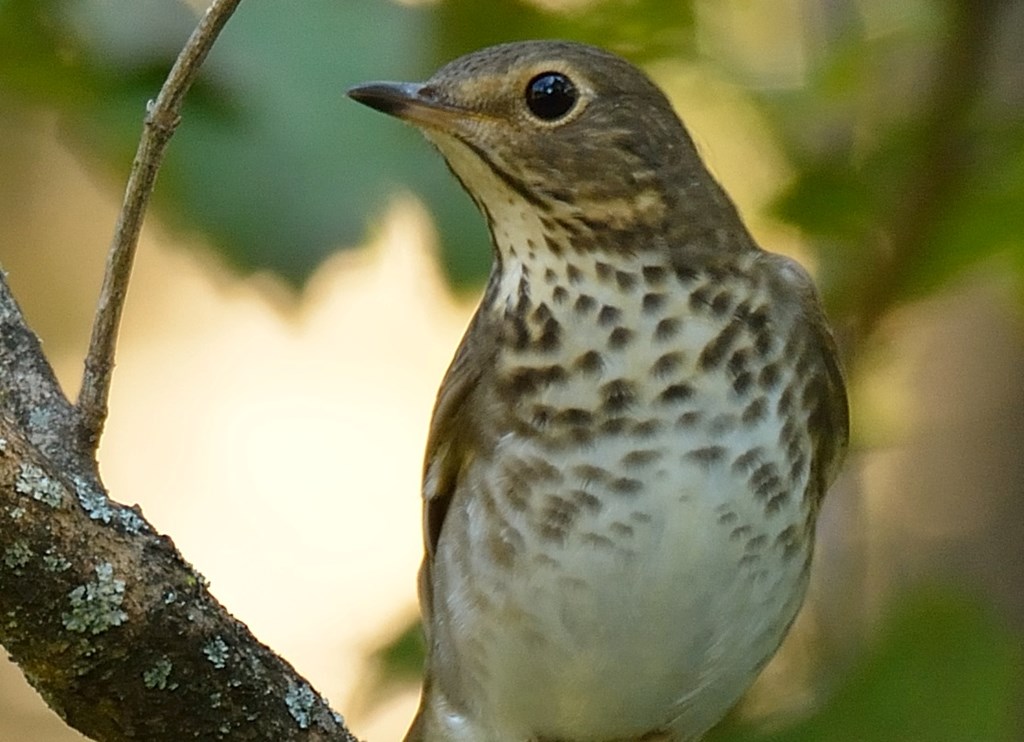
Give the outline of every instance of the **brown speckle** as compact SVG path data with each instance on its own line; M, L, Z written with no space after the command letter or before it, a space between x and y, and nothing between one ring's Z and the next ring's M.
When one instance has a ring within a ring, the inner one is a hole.
M775 545L782 548L784 558L788 560L800 552L800 536L795 526L791 525L781 531L777 536L775 540Z
M616 521L610 525L609 529L616 537L625 538L632 537L634 534L634 528L624 523Z
M603 504L599 498L591 493L583 489L575 489L570 492L569 495L579 508L595 514L601 511Z
M581 283L584 279L583 273L575 264L569 263L566 267L566 272L569 283L575 285Z
M703 285L693 290L688 297L688 302L691 309L695 311L703 309L711 305L711 288L707 285Z
M554 287L552 294L552 298L555 304L562 305L568 301L569 295L568 291L563 286L559 285Z
M561 347L562 333L562 329L559 323L553 317L549 317L544 324L541 334L537 339L534 344L535 349L542 353L549 353L557 350Z
M642 301L642 311L649 314L652 314L658 311L664 306L666 297L663 293L652 292L644 295Z
M787 387L781 394L776 406L776 413L781 417L787 417L790 413L792 409L792 398L793 396L791 387Z
M616 282L620 290L625 291L629 291L636 287L637 282L637 278L636 274L625 271L617 270L615 276Z
M554 409L546 405L534 405L531 414L530 421L532 426L541 430L547 427L554 413Z
M678 265L674 267L674 272L677 279L682 285L688 285L696 281L699 277L699 272L695 269L686 265Z
M774 388L778 383L780 379L779 366L775 363L769 363L762 368L758 375L758 383L762 389L768 391Z
M708 466L721 460L726 453L725 447L718 445L713 445L695 449L687 453L685 457L702 465Z
M746 370L748 366L750 357L750 351L746 348L741 348L732 353L727 363L727 368L733 375L738 374Z
M553 315L546 303L541 302L534 309L530 316L530 320L537 325L543 325L547 322L553 319Z
M609 305L604 305L601 309L598 315L598 322L603 326L608 326L614 324L620 320L622 314L619 308Z
M659 321L656 327L654 334L655 339L662 341L673 338L679 331L681 324L679 320L675 318L666 318Z
M719 291L711 301L711 310L714 315L718 317L724 317L728 312L732 305L733 299L732 295L726 291Z
M580 408L567 408L560 411L554 415L553 421L557 424L572 426L586 426L592 424L593 420L593 415L590 411Z
M749 426L765 418L767 410L767 401L763 396L752 401L744 410L742 414L742 421Z
M542 223L546 227L545 231L548 233L545 237L545 243L550 253L556 257L563 255L563 246L560 241L552 237L556 225L547 217L542 217Z
M632 405L636 400L636 392L634 383L624 379L616 379L603 385L600 389L603 400L603 409L610 412L622 411Z
M756 353L762 358L768 357L773 348L774 342L770 333L762 331L755 336L754 348Z
M620 350L629 344L634 335L633 331L628 328L619 326L615 328L609 335L608 342L609 349L614 350Z
M613 480L609 483L609 489L618 494L625 495L634 495L640 492L643 488L643 483L640 479L625 477L621 477Z
M746 320L749 327L755 332L759 332L767 329L769 324L769 314L767 306L763 305L748 313Z
M608 418L601 423L600 428L600 433L607 435L620 435L626 428L629 420L622 416L614 416Z
M700 411L689 411L679 415L675 423L676 427L681 429L690 428L698 424L701 420L703 416Z
M593 465L584 464L573 467L571 474L586 483L607 481L610 477L610 472L600 467Z
M558 567L560 563L557 559L544 552L536 552L532 558L532 560L537 566L552 567Z
M542 384L550 386L563 384L568 380L568 375L565 369L561 365L555 364L544 367L537 368Z
M516 548L512 543L506 540L496 533L494 533L488 539L488 550L492 561L496 564L504 568L509 569L514 565L516 556Z
M574 311L580 314L586 314L592 311L597 306L597 301L592 296L585 294L580 294L574 303Z
M509 391L512 396L518 398L536 393L540 385L540 379L536 369L530 368L518 368L509 375L507 382Z
M615 271L611 265L602 261L595 261L595 271L598 278L603 281L608 281L613 278Z
M749 476L750 485L755 488L755 495L763 497L767 495L781 484L777 466L771 462L766 462L761 464L753 470Z
M753 384L753 376L749 371L744 371L735 376L732 385L734 391L737 395L742 396L749 392Z
M658 400L664 404L674 404L686 401L692 398L694 394L694 390L692 386L684 382L668 385L658 396Z
M768 499L765 505L766 512L770 514L777 512L788 502L790 495L788 491L781 490Z
M543 513L543 517L549 522L565 528L569 528L579 513L579 506L572 501L556 495L550 495L546 498Z
M565 592L578 592L589 588L589 584L584 579L569 575L563 574L558 577L558 584Z
M651 438L659 433L663 428L663 424L659 419L651 418L636 423L633 427L633 435L641 439Z
M542 540L554 543L559 545L563 545L567 531L565 527L552 523L542 523L537 530Z
M581 534L581 539L583 543L603 550L613 549L615 545L612 539L606 536L590 532Z
M643 449L629 452L621 458L621 465L627 468L637 468L646 466L658 460L663 455L661 451L653 449Z
M667 275L667 271L663 266L655 265L650 265L642 267L642 277L647 284L653 286L660 286L665 282Z
M535 457L526 465L535 481L548 484L560 484L564 478L560 469L544 459L539 457Z
M724 360L726 355L737 338L743 326L742 322L734 318L719 332L719 334L707 344L699 356L698 363L703 370L710 370L718 367Z
M762 460L763 450L760 445L748 450L736 458L732 465L732 470L736 473L740 473L750 468Z
M804 472L804 467L806 463L806 457L802 451L797 456L792 457L790 472L790 478L794 480L801 478Z
M592 350L584 353L577 358L573 363L573 369L589 375L595 375L603 371L604 365L604 361L601 355L598 351Z
M511 486L505 489L504 494L504 500L515 512L526 512L529 503L525 493L525 489L517 487Z
M734 523L738 520L738 516L735 512L731 511L727 511L720 514L718 518L718 523L721 525L729 525Z
M730 540L736 541L744 539L752 532L752 528L748 525L741 525L732 529L730 533Z
M681 352L675 351L663 354L653 365L650 370L651 375L657 378L662 378L678 370L682 364L684 356Z

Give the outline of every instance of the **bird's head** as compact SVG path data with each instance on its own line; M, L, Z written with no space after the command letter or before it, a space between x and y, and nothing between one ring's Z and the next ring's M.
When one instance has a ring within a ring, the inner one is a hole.
M605 205L610 213L640 205L660 210L664 198L690 186L697 194L710 180L688 135L664 94L638 68L621 58L591 46L561 41L531 41L493 46L454 60L423 83L374 82L353 87L348 93L355 100L416 125L435 143L471 195L486 209L501 208L493 201L507 198L510 191L537 207L573 211Z

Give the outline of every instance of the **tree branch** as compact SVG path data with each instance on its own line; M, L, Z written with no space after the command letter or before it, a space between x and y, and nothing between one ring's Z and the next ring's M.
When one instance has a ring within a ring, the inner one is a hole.
M209 594L204 578L184 560L169 538L157 534L137 510L110 501L96 469L95 451L105 417L118 327L142 219L165 145L177 124L181 100L217 34L240 0L214 0L177 62L147 117L111 248L77 408L65 398L33 332L29 329L0 272L0 641L47 703L75 728L101 742L198 739L356 741L324 699L290 665L257 640Z
M205 580L182 558L169 538L156 534L135 510L113 505L88 482L66 474L40 453L5 414L0 419L0 640L47 703L72 726L92 738L106 742L137 740L177 742L184 739L355 741L341 719L294 669L253 637L245 625L230 616L206 589Z
M108 410L107 404L114 363L117 335L142 223L166 146L179 123L182 102L214 42L241 0L214 0L179 55L156 99L149 103L143 131L132 167L108 257L77 404L79 443L85 450L96 452Z

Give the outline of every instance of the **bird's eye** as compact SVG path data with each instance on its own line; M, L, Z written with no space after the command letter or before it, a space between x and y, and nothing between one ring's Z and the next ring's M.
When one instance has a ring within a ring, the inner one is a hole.
M554 121L566 115L574 106L578 98L576 87L570 79L562 73L554 72L544 72L533 77L527 85L525 95L527 105L531 112L543 121Z

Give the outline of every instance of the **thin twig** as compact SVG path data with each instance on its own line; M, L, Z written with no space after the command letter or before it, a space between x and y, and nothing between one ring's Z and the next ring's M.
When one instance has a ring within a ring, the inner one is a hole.
M113 369L118 330L142 223L166 146L180 121L180 109L184 96L197 76L200 68L215 40L241 0L214 0L179 55L155 101L149 103L142 134L132 167L108 256L77 405L79 438L82 448L95 453L108 411L107 404Z

